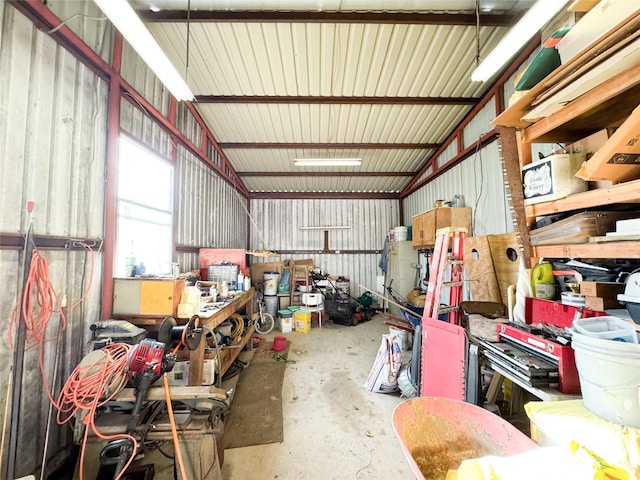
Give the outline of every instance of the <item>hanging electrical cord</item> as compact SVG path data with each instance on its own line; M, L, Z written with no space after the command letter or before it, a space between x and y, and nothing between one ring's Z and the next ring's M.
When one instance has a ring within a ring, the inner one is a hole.
M128 440L132 445L133 453L122 470L114 480L121 479L129 465L133 462L137 448L137 441L133 436L126 434L105 435L101 433L95 424L95 418L97 410L113 399L124 387L127 382L126 370L130 352L133 347L122 343L113 343L91 353L77 366L69 377L62 389L57 403L57 423L62 425L74 418L86 424L80 454L79 479L83 480L83 475L86 446L89 433L93 433L99 438L106 441L119 440Z
M50 280L48 260L34 247L32 251L32 258L27 280L22 291L21 300L17 300L12 312L8 330L8 342L12 349L15 348L14 341L14 333L17 329L20 321L19 311L21 310L25 326L25 350L38 349L38 361L45 391L51 403L57 406L52 389L47 376L44 356L46 344L54 341L59 342L61 333L66 329L67 323L66 313L82 304L86 298L92 285L95 265L95 255L93 249L84 242L73 242L77 246L81 246L90 253L91 267L87 288L83 292L80 299L67 308L63 308L59 298ZM48 337L47 332L52 330L51 322L56 313L59 318L59 323L55 331L55 335Z
M475 61L476 59L476 65L480 63L480 0L476 0L475 14L476 18L476 56Z
M93 20L99 21L103 21L107 20L107 16L101 17L97 17L79 13L71 16L63 20L55 27L44 32L48 34L52 34L67 24L71 20L77 17L81 17Z
M185 70L185 82L187 82L188 78L189 59L190 47L190 37L191 15L191 0L187 0L187 17L186 28L187 28L186 35L186 47Z

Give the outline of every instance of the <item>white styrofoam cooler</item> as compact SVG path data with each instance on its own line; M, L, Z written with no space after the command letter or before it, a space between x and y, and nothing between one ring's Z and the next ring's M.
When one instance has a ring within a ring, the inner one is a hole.
M531 204L563 198L571 194L587 191L587 182L574 176L586 158L584 154L574 153L572 154L555 154L523 167L522 170L525 204Z

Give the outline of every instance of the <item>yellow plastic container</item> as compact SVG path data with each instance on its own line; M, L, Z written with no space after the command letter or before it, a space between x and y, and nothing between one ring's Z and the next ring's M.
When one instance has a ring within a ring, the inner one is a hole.
M553 267L551 263L547 262L543 262L532 267L531 281L533 296L536 298L551 300L555 298L556 292L555 279L553 273Z
M293 312L294 320L294 326L295 332L300 333L308 333L311 328L311 312L301 309Z

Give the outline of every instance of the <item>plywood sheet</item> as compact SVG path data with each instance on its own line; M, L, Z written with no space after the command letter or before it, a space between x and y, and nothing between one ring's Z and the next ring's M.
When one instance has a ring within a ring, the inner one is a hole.
M467 237L465 244L465 269L469 282L473 300L478 301L483 301L502 302L499 286L494 268L487 236L480 236L476 237Z
M619 182L636 179L640 173L639 161L640 157L640 107L635 109L631 115L616 131L609 139L582 167L576 174L577 177L587 180L608 180Z
M511 234L495 235L488 236L488 240L499 289L501 298L504 299L503 303L507 305L507 290L509 286L517 284L520 256L520 249L516 233Z

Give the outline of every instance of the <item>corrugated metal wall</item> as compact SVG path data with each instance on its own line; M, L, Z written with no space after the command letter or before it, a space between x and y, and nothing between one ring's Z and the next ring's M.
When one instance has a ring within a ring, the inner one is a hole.
M69 239L103 237L107 84L13 8L0 2L0 213L0 233L8 236L23 235L31 221L36 235ZM198 268L196 246L246 247L247 242L246 213L233 188L186 149L178 146L176 162L176 188L175 233L176 244L195 248L177 253L177 260L185 269ZM69 325L62 337L56 392L88 349L89 325L100 319L102 254L97 253L94 258L95 270L91 272L91 256L83 251L41 250L49 265L49 275L54 288L70 304L77 301L92 282L85 303L67 314ZM43 389L36 350L27 352L22 390L17 475L21 476L36 472L42 461L46 422L49 404ZM121 102L121 128L165 158L172 159L175 146L171 137L148 116L143 109L124 98ZM4 287L0 295L0 308L5 314L0 321L0 331L8 332L10 315L22 286L22 252L15 249L0 249L0 273ZM164 114L168 114L170 96L154 76L149 73L130 48L124 47L123 67L127 81L136 86L147 100ZM92 48L104 50L103 58L110 58L111 29L102 29L104 22L78 21L74 17L67 22ZM13 352L3 340L0 344L0 390L4 399L0 404L0 419L4 416L5 396ZM176 123L196 145L200 144L201 128L187 109L179 108ZM99 15L88 2L54 2L62 19L79 13ZM53 426L48 451L50 456L70 445L69 426ZM56 344L49 343L43 356L48 376L52 379ZM31 217L26 212L26 201L34 201L35 208Z
M35 234L71 238L94 238L102 236L103 212L106 84L13 8L1 3L2 27L0 37L0 177L0 233L24 235L31 220ZM26 354L22 394L17 472L21 476L33 472L41 462L48 405L42 385L36 350ZM61 337L61 356L58 380L63 381L81 358L88 332L86 325L98 319L100 306L101 254L96 254L92 285L85 303L68 314L68 327ZM5 341L10 315L22 284L22 252L0 249L0 269L3 288L0 294L0 329L4 336L0 344L0 388L2 399L0 415L4 415L9 370L14 354ZM60 296L66 295L69 303L76 302L89 285L91 259L81 251L62 251L42 250L42 254L49 263L49 278ZM54 426L49 447L51 453L67 443L68 427ZM45 350L44 361L50 379L53 374L55 342L50 342ZM36 202L30 218L26 211L27 200ZM52 328L58 323L53 317Z
M176 197L176 210L175 243L179 246L196 246L218 248L247 248L247 215L244 207L247 203L246 199L240 195L225 181L187 150L181 147L178 151L176 170L176 189L179 193ZM176 259L183 271L199 268L199 258L197 253L179 252Z
M424 187L410 195L404 201L404 219L405 225L410 225L412 216L423 211L433 208L435 200L440 199L450 200L456 194L464 194L466 206L473 208L474 230L474 235L482 235L508 233L514 231L504 190L502 169L498 149L498 142L494 141L475 154L449 170Z
M252 249L265 249L290 251L303 250L310 253L285 254L279 257L253 257L252 262L313 258L314 265L331 275L349 276L353 295L359 294L357 286L361 284L373 290L376 286L376 276L383 274L378 266L380 253L333 253L335 251L381 251L386 237L390 229L398 225L399 219L398 202L394 200L365 200L324 199L320 200L251 200L251 214L261 232L252 226L250 244ZM324 246L324 230L301 230L301 227L317 227L319 226L350 226L343 230L330 230L327 247L332 253L322 253Z

